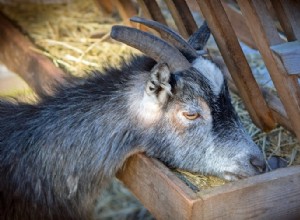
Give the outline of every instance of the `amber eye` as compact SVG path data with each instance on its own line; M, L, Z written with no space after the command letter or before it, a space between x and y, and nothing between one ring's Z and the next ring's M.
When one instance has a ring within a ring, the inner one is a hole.
M186 118L190 120L194 120L200 117L200 114L199 113L195 113L183 112L183 116Z

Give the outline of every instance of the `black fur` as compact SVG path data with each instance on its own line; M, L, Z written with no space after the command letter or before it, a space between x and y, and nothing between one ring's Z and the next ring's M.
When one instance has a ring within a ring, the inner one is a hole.
M104 185L105 180L113 175L122 162L117 155L127 154L130 147L135 146L135 129L128 131L128 125L124 128L120 127L119 121L128 114L121 106L125 106L122 96L129 85L125 85L133 74L142 71L149 71L156 62L146 57L133 57L131 64L124 63L123 68L107 68L105 76L98 72L90 73L87 78L67 78L65 85L57 85L53 96L42 95L37 104L20 103L2 100L0 102L0 172L1 176L0 183L0 219L85 219L91 215L94 200ZM119 127L115 134L107 135L107 132L112 132L111 127ZM119 112L117 116L103 110ZM103 141L103 136L110 136L110 140ZM103 120L102 114L107 114L107 119ZM117 151L113 155L110 151ZM117 158L108 158L114 155Z

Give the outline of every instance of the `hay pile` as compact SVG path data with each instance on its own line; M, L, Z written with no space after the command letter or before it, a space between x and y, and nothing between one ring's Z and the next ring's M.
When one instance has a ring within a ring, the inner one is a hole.
M90 1L75 0L68 4L55 4L51 5L35 4L0 5L0 10L19 25L27 36L29 36L40 49L38 51L51 59L59 67L73 74L84 74L85 70L96 69L102 69L104 64L108 63L117 65L120 61L120 57L128 57L129 54L137 51L127 46L117 43L110 39L109 35L112 25L120 23L120 18L105 15Z
M18 7L7 5L0 5L0 10L7 15L19 25L22 29L35 43L40 48L38 51L52 59L56 65L73 74L82 75L86 70L93 69L102 69L106 62L117 66L120 61L120 57L127 57L132 53L136 53L137 51L125 45L115 42L109 38L109 33L112 25L121 23L120 19L116 16L106 16L90 1L75 0L68 4L47 5L29 4L18 4ZM299 143L293 135L281 127L274 130L267 134L261 131L253 125L250 118L241 101L237 96L233 96L234 105L244 124L247 130L256 143L262 148L266 159L273 155L281 156L285 158L289 161L289 165L300 164L300 157L298 156L300 149ZM226 183L222 180L211 177L179 171L184 178L191 182L199 189L203 189ZM255 65L259 68L259 64Z

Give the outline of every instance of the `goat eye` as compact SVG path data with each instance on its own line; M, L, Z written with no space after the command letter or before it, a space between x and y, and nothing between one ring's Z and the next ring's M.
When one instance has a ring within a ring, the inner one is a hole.
M194 120L200 117L200 114L199 113L195 113L183 112L183 116L186 118L190 120Z

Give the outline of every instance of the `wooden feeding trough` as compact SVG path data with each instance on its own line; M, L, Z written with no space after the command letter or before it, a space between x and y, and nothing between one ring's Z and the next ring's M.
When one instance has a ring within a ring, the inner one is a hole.
M199 0L198 4L211 29L237 88L246 105L255 123L265 130L271 130L278 122L294 132L300 140L299 125L300 121L299 104L299 85L297 81L300 72L295 64L294 57L299 55L299 30L298 11L279 10L279 7L293 7L294 1L272 1L276 13L285 13L278 16L279 21L290 21L288 25L282 26L288 40L294 42L283 42L279 37L276 26L272 26L267 5L262 1L238 1L243 17L234 2L230 4L224 1ZM230 183L217 187L196 192L191 189L172 172L158 160L149 158L140 153L131 157L120 171L117 176L136 196L157 219L242 219L295 219L300 216L300 166L295 166L274 171L269 173ZM43 55L31 49L36 47L2 15L0 16L0 60L17 73L37 92L51 89L51 82L61 81L64 73ZM266 99L255 80L240 47L236 35L252 46L259 49L272 77L281 101L271 94L267 94ZM182 35L188 37L197 26L185 1L178 0L166 2ZM144 13L156 20L162 22L161 12L155 1L138 0L138 2ZM249 25L250 32L246 27L245 22ZM127 1L118 1L124 5Z
M178 220L187 219L191 220L208 219L295 219L300 216L300 183L300 166L296 166L279 170L220 186L195 193L158 160L148 158L143 155L139 154L129 159L123 170L119 172L118 177L136 196L157 219L171 219Z

